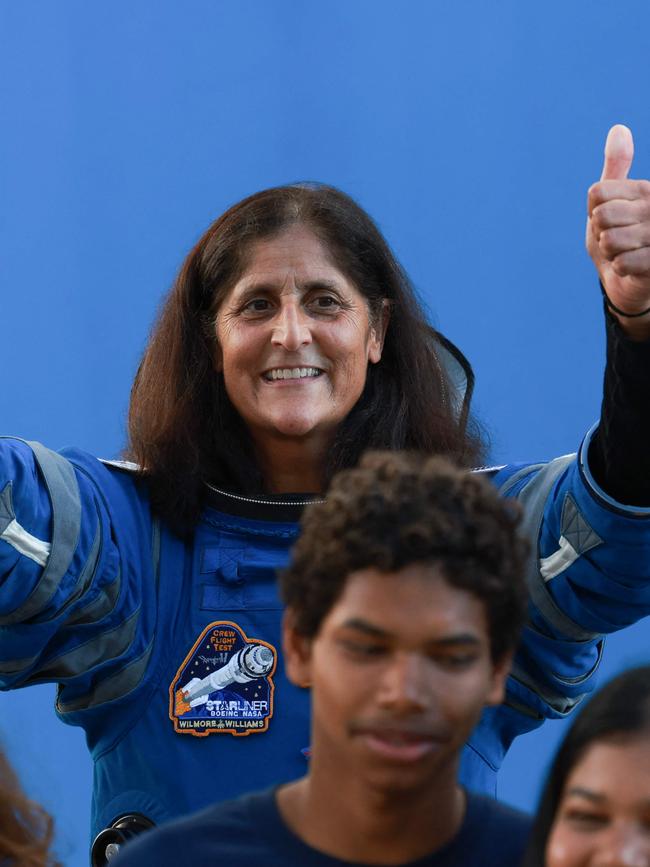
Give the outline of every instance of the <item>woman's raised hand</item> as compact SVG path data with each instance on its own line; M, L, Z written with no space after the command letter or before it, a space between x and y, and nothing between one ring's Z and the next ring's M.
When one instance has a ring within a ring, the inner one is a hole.
M586 246L595 264L612 309L616 308L628 316L615 314L628 335L640 339L650 337L650 309L647 315L638 317L633 316L650 308L650 180L631 180L628 176L634 153L634 144L631 131L623 125L615 125L610 130L606 140L604 164L601 179L589 189Z

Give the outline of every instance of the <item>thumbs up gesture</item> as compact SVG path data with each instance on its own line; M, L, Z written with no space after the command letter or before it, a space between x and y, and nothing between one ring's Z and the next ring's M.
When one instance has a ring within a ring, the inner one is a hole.
M586 238L587 249L594 262L611 305L629 317L614 314L630 336L642 339L650 336L650 314L630 319L629 314L636 314L650 308L650 181L629 179L628 174L633 160L634 148L632 133L626 126L616 125L610 129L605 146L605 158L601 179L590 188L588 195L588 214Z

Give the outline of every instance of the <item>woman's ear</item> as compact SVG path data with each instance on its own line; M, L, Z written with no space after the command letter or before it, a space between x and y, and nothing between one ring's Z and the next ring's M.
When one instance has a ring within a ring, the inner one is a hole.
M219 321L218 312L211 317L210 323L206 325L205 335L212 348L212 353L213 367L217 373L223 373L223 356L219 333Z
M291 609L286 609L283 618L283 648L285 669L288 679L295 685L301 687L309 687L311 683L311 640L299 632L295 626L295 618Z
M384 297L379 315L375 324L371 330L371 336L368 357L369 361L374 364L378 363L381 359L386 335L390 319L390 300Z
M220 341L218 336L216 323L215 323L211 341L212 343L212 349L213 367L217 373L223 373L223 355Z

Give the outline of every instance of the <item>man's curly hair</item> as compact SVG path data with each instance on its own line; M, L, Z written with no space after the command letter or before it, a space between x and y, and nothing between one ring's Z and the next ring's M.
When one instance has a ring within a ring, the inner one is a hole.
M280 574L281 593L294 618L295 629L307 637L314 637L342 591L349 574L372 566L383 572L395 572L413 563L439 564L449 585L468 591L483 601L488 618L492 659L497 660L514 647L523 624L527 597L523 570L529 544L518 535L519 513L516 503L500 498L490 482L478 475L456 467L445 458L394 452L367 452L357 468L342 471L334 477L324 502L307 506L302 519L302 533L293 548L289 567Z

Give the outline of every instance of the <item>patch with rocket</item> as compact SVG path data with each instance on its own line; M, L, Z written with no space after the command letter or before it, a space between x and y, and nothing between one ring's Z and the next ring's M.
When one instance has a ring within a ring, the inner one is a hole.
M273 675L277 661L277 652L273 646L261 640L248 637L238 625L230 621L218 621L211 623L205 628L184 660L170 686L170 717L177 732L201 737L222 733L242 736L267 730L273 711Z

